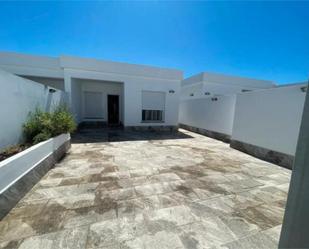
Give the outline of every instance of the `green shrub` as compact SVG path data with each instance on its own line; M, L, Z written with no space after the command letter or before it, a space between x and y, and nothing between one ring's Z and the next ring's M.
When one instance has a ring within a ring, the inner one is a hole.
M42 131L44 132L39 133L33 137L32 142L34 144L47 140L52 137L52 134L47 131Z
M29 113L29 116L27 121L23 126L23 132L27 143L34 143L34 139L38 134L43 133L51 133L52 129L52 127L51 114L47 112L44 112L39 109L36 109L34 113Z
M74 119L72 115L65 106L58 106L54 111L50 113L48 112L44 112L37 108L35 112L29 114L29 117L27 121L23 126L23 131L26 142L27 143L35 144L61 134L64 133L71 133L76 129L76 125Z
M55 136L64 133L70 133L74 132L76 128L76 124L72 115L69 111L66 106L58 106L54 111L51 116L52 125L52 135Z

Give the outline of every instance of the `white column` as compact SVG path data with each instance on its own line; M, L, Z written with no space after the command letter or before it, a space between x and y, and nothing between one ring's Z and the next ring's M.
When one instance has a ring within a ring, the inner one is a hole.
M71 92L72 87L71 84L72 84L71 75L69 75L69 74L65 72L65 69L64 72L64 89L68 97L68 104L71 109L71 103L72 99Z

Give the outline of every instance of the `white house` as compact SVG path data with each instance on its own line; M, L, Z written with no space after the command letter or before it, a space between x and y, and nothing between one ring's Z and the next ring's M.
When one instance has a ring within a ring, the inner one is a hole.
M68 96L68 103L78 123L87 122L100 122L112 125L116 125L123 124L125 128L144 129L150 127L160 129L175 129L178 125L178 111L181 81L183 77L182 71L156 67L123 63L81 58L69 56L52 57L27 55L8 52L2 52L0 55L0 68L6 71L25 78L65 91Z
M202 72L187 78L182 81L181 96L182 99L189 99L207 97L212 97L220 95L228 95L233 94L260 89L271 88L275 86L274 82L266 80L262 80L243 77L236 76L226 75L215 73Z

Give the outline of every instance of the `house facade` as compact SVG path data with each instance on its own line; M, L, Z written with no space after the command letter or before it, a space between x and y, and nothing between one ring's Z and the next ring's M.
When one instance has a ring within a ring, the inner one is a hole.
M21 54L4 52L0 54L0 68L6 71L30 80L61 90L65 91L67 95L67 102L78 123L89 122L93 122L112 125L122 125L129 129L147 129L150 127L156 129L176 129L178 125L178 111L181 81L183 77L182 71L148 66L106 61L93 59L88 59L69 56L61 56L57 58L45 56L36 56Z

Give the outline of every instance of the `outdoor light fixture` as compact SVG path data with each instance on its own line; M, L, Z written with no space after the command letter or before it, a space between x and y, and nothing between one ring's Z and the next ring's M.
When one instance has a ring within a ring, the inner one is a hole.
M306 92L307 90L307 86L304 86L300 88L302 92Z
M50 87L49 92L52 93L56 92L56 89L51 88Z
M175 93L175 91L173 90L169 90L169 93Z

